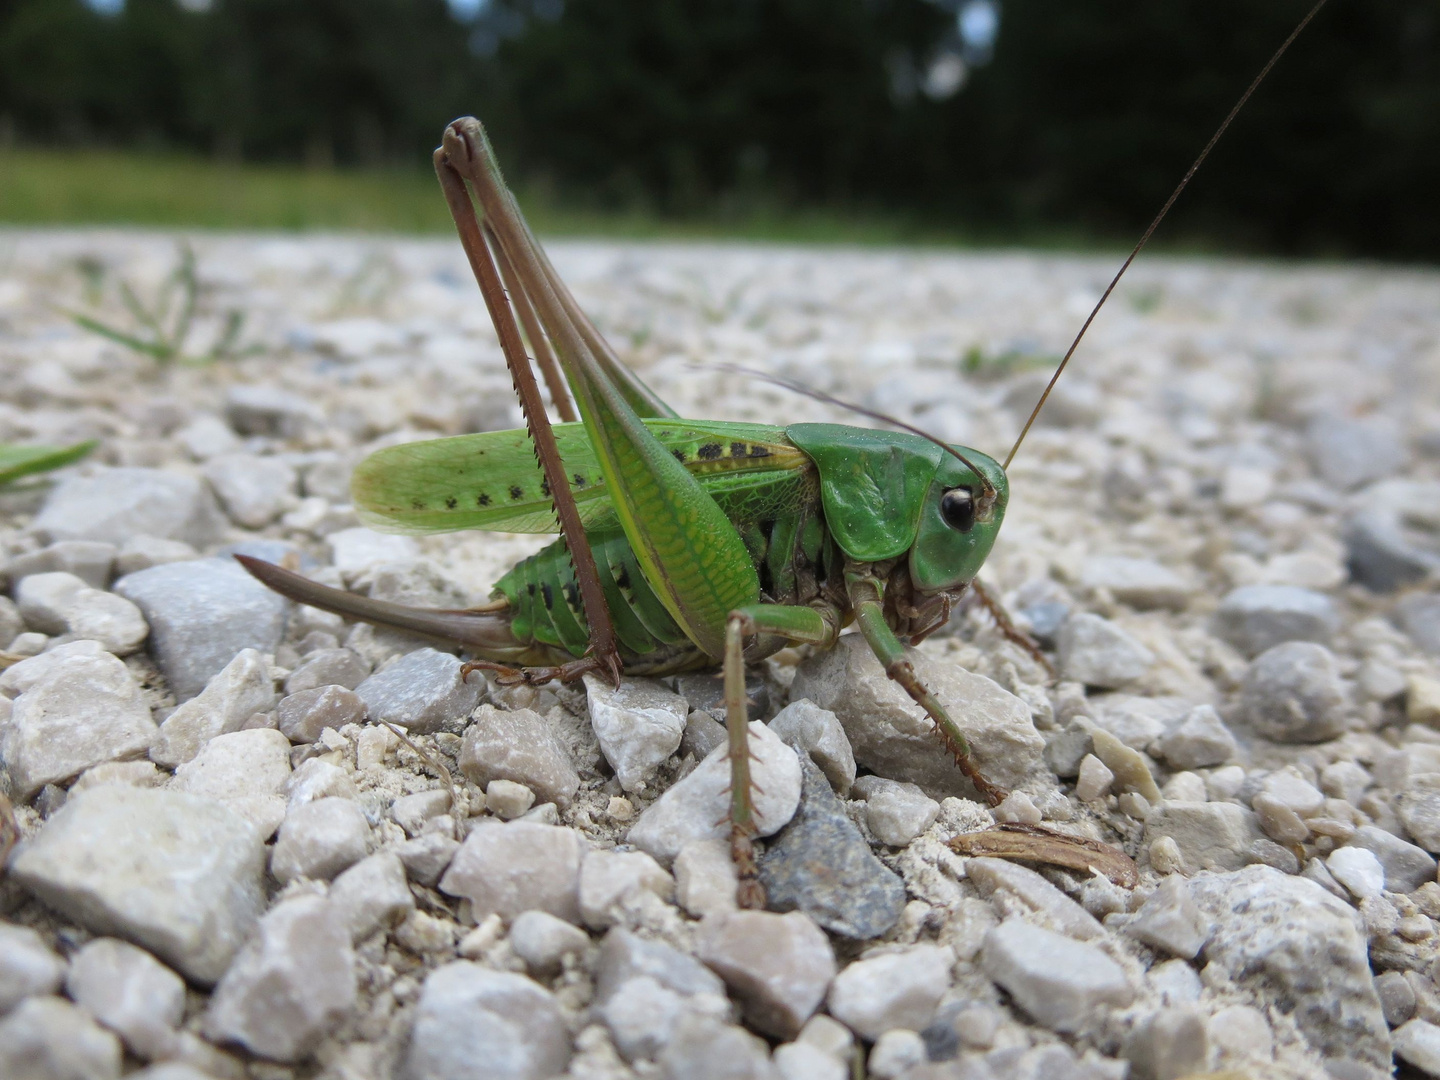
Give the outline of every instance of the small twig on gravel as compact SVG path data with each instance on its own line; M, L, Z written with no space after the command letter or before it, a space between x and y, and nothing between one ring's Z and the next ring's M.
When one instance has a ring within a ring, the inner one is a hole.
M446 765L435 756L411 740L403 729L390 721L381 720L377 722L388 728L407 746L435 770L449 790L452 811L458 806L458 794L450 771Z

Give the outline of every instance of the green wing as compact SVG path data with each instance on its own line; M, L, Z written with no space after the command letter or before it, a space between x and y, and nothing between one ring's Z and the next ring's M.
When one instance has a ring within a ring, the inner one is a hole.
M362 522L380 531L422 534L472 529L528 533L554 533L558 528L545 482L526 430L520 429L459 436L404 444L372 453L357 466L351 482L352 499ZM699 481L732 517L759 520L791 505L804 494L798 478L810 462L775 425L646 417L645 426ZM555 424L554 433L586 528L614 520L614 511L583 423Z

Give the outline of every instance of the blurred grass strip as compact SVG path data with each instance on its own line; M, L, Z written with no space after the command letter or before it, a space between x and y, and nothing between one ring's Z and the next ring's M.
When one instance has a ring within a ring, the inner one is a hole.
M92 151L0 149L0 225L117 225L228 230L345 231L451 234L453 227L435 179L428 171L315 169L301 166L228 163L206 158L99 150ZM891 215L824 208L794 210L762 205L723 209L703 218L668 219L641 209L612 211L572 206L522 188L520 199L536 231L547 235L627 238L734 239L827 244L888 245L958 245L975 239L932 222ZM1053 246L1057 237L1030 237L1030 241Z
M344 230L427 232L452 229L434 178L421 172L354 172L224 163L205 159L99 151L9 150L0 151L0 222L17 225L100 224L227 229Z

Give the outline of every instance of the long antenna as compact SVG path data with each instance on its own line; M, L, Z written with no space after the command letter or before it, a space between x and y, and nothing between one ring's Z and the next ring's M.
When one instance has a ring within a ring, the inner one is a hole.
M1325 4L1327 0L1318 0L1278 48L1233 107L1185 174L1114 276L1086 319L1049 382L1004 461L1003 468L1008 468L1082 339L1101 308L1106 302L1123 276L1242 108L1281 57Z

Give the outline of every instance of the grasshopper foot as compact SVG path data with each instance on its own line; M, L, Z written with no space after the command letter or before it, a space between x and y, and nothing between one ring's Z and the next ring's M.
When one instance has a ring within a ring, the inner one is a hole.
M608 674L613 674L600 659L592 656L587 656L561 665L519 668L492 661L480 660L469 661L461 667L461 678L465 680L471 672L478 670L495 672L496 682L502 686L523 685L538 686L556 680L567 683L577 680L588 672L603 671ZM618 684L618 671L612 675Z
M732 828L730 841L732 860L736 868L738 877L737 902L741 909L752 910L764 910L766 903L766 894L763 886L759 880L752 839L750 831L735 824Z

